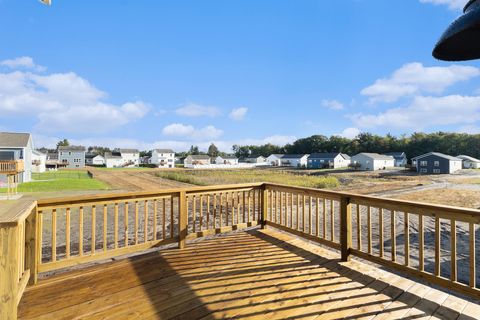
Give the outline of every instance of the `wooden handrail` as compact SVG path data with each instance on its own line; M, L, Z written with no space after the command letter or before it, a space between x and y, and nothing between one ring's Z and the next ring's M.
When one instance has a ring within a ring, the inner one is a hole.
M14 318L16 304L27 282L35 283L39 273L136 252L164 244L177 243L180 249L186 246L187 240L255 225L272 226L341 251L341 260L346 261L353 255L388 267L454 290L480 298L480 292L476 284L475 230L480 222L480 210L374 197L343 192L298 187L269 183L250 183L244 184L183 188L138 192L46 199L16 207L0 217L1 252L10 252L7 267L0 267L0 294L8 292L16 297L8 303L0 302L0 319ZM468 236L470 274L467 283L460 281L457 269L457 250L450 250L452 272L446 277L440 268L442 253L448 247L442 248L442 233L447 232L451 234L448 248L457 248L457 228L465 225ZM412 257L410 248L412 244L409 240L402 243L400 239L410 238L411 223L418 220L418 257ZM425 246L424 235L427 229L434 234L435 244L432 252ZM425 269L428 254L435 259L433 271ZM65 233L65 244L58 244L57 234ZM379 234L373 234L372 225L378 223ZM75 228L78 239L70 238ZM418 265L412 266L412 259L418 259ZM442 228L447 223L451 228ZM398 252L400 244L404 250Z

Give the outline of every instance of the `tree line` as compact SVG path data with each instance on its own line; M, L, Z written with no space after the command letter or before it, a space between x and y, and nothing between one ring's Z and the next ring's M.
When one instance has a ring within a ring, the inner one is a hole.
M480 134L451 133L447 132L424 133L416 132L409 136L403 135L397 137L390 134L383 136L367 133L361 133L352 139L336 136L315 135L308 137L299 139L292 143L283 146L279 146L268 144L258 146L252 145L241 146L237 145L233 145L233 151L237 157L260 156L266 157L273 153L306 154L318 152L340 152L352 155L362 152L382 153L395 152L405 152L409 159L416 156L433 151L455 156L462 154L468 155L473 157L480 158Z

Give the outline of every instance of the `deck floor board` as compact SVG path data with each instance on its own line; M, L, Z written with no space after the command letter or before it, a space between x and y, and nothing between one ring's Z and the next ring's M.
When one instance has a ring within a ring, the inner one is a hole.
M184 250L168 249L50 277L27 289L19 305L19 319L222 319L226 318L245 319L399 319L403 318L418 319L422 318L471 320L480 308L476 303L355 260L344 263L339 262L337 253L272 229L256 230L237 232L188 244Z

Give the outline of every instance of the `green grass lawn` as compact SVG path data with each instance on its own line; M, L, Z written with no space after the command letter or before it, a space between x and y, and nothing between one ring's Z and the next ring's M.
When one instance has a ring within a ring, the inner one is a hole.
M86 171L49 171L51 172L37 173L33 173L32 176L33 181L19 184L18 189L19 192L47 192L60 191L83 190L103 190L108 189L108 186L101 181L91 178ZM0 188L0 193L6 193L6 188Z

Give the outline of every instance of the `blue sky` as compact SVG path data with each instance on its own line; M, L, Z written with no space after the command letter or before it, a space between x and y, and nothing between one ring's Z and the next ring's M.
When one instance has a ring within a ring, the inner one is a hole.
M78 1L54 0L51 8L33 0L0 0L0 117L0 130L33 132L36 146L51 146L62 137L78 144L141 148L171 147L181 152L194 143L204 149L213 141L226 152L235 143L283 143L314 134L353 136L359 132L406 134L416 131L430 132L440 130L476 133L480 131L480 66L478 61L454 64L437 61L431 57L431 50L443 30L459 15L466 0L447 0L253 1Z

